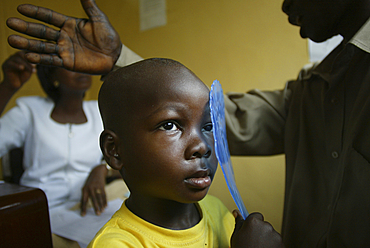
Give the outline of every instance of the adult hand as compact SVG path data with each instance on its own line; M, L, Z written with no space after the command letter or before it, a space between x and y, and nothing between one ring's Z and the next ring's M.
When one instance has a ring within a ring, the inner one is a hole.
M107 206L107 200L105 190L105 180L107 173L107 169L104 163L95 167L90 173L89 177L88 177L82 190L81 205L81 214L83 217L86 213L88 199L90 198L96 214L99 215L102 213Z
M265 221L262 214L258 213L252 213L244 220L241 214L238 210L234 210L233 212L236 222L234 231L231 238L231 247L236 248L244 247L261 248L280 248L284 247L281 236L274 229L271 224Z
M16 91L21 88L24 83L28 81L33 72L35 72L35 67L26 61L24 57L24 52L19 52L9 57L3 64L2 68L4 76L3 80L0 84L0 115L2 114L7 104Z
M18 52L10 56L3 64L2 68L4 76L3 78L2 85L10 90L15 92L20 88L28 81L32 74L36 70L34 66L28 62L25 58L25 52Z
M111 71L121 52L121 42L119 36L110 23L107 17L97 6L94 0L81 0L81 3L89 19L85 19L70 17L45 8L27 4L18 6L18 11L23 15L53 25L59 29L58 31L42 24L32 23L16 18L8 18L7 23L8 27L18 32L37 38L42 39L46 41L25 38L17 35L12 35L8 37L8 41L11 46L15 48L28 51L25 57L30 62L56 66L75 71L93 74L105 74Z

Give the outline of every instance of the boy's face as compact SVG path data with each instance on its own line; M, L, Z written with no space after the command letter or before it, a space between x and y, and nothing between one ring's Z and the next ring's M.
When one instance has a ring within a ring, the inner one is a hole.
M183 75L162 79L160 85L151 82L146 85L144 97L131 102L131 108L135 110L135 115L122 126L123 140L119 148L120 156L123 160L123 176L133 196L137 193L141 196L152 198L157 198L185 203L192 203L200 200L206 195L217 168L217 161L214 151L213 133L209 107L209 90L199 79L189 73L184 73Z
M350 5L358 0L285 0L283 3L283 10L289 17L289 21L290 23L301 27L300 32L302 38L309 38L314 41L319 42L324 41L341 32L341 26L343 23L343 17L349 13L345 12L350 9Z

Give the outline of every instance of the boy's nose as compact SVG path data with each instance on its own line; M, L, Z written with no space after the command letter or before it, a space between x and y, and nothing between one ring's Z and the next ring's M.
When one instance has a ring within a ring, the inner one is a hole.
M209 145L206 138L201 136L203 135L201 134L196 133L198 134L193 133L190 138L188 147L186 151L186 158L189 159L200 158L205 157L207 158L211 156L212 150L210 143Z

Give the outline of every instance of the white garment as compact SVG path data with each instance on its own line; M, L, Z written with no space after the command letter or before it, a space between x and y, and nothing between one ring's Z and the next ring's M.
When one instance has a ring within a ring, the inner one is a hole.
M123 44L122 43L121 49L121 53L114 67L114 70L116 70L127 65L137 62L144 59L142 57L138 55Z
M122 43L121 49L121 53L117 61L116 62L116 69L139 61L142 60L142 57L138 55L134 52L128 48L123 44Z
M21 184L42 189L48 198L49 208L69 200L80 200L81 196L81 191L86 179L93 168L101 163L102 156L99 145L99 137L103 127L98 107L97 101L83 101L83 108L88 122L81 124L62 124L55 121L51 118L51 113L54 107L54 102L49 98L34 96L17 98L17 106L8 111L0 120L0 156L4 155L12 149L16 147L24 147L24 155L23 162L24 172L21 179Z

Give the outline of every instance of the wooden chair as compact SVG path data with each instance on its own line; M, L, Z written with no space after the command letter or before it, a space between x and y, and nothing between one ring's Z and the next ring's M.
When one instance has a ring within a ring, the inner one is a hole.
M52 242L48 206L46 196L42 190L8 183L0 183L0 238L1 242L0 246L5 248L10 247L52 247Z
M2 162L3 175L4 181L11 183L18 184L19 184L20 180L21 177L24 171L23 166L23 149L21 148L16 148L11 150L8 154L3 157Z

